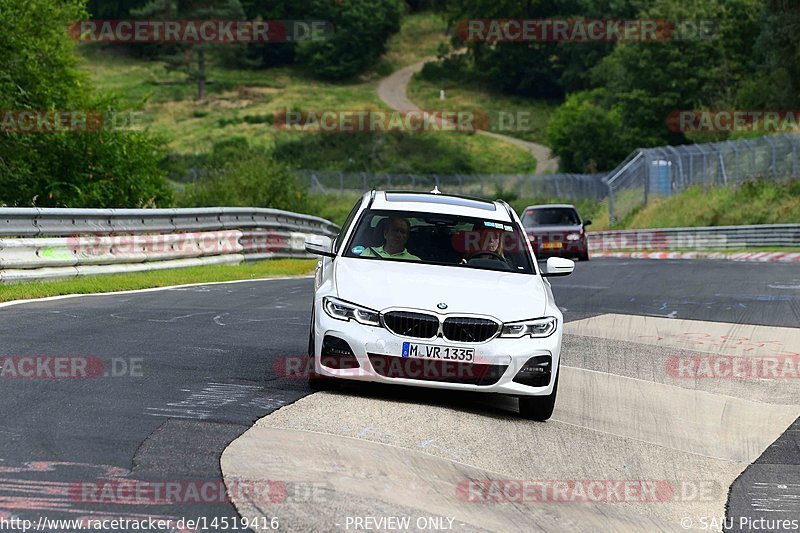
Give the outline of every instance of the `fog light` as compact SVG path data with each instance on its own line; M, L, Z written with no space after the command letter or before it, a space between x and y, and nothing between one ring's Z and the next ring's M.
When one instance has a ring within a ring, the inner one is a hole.
M349 344L343 339L330 335L324 335L321 353L321 364L326 367L334 369L348 369L359 368L359 364Z
M518 372L512 381L521 384L536 387L543 387L549 384L551 376L552 359L550 355L534 356L528 360Z

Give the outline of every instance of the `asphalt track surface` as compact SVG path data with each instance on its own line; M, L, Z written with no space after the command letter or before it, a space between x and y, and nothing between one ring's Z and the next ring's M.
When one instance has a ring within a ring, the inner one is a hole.
M123 517L206 518L237 517L237 510L228 502L194 503L185 491L181 502L166 504L156 498L126 501L101 489L134 482L141 486L180 481L184 489L206 482L221 484L220 456L227 446L261 418L310 394L304 381L275 375L275 362L283 357L302 355L306 348L312 286L311 278L202 285L137 293L89 296L0 307L0 356L89 357L97 377L78 379L2 379L3 422L0 426L0 518L38 518ZM579 263L573 276L553 281L555 295L567 321L595 328L600 317L619 315L795 328L800 324L800 272L794 265L698 261L602 260ZM796 421L734 481L728 496L728 516L751 516L754 509L769 517L800 517L800 423ZM504 406L487 406L484 398L456 394L434 399L450 411L464 410L489 416ZM798 404L793 391L782 384L775 403ZM752 394L768 401L774 389L754 386ZM353 394L378 394L379 400L392 402L395 394L359 392ZM619 357L608 350L604 362ZM578 466L583 457L570 457ZM592 363L575 364L588 369Z

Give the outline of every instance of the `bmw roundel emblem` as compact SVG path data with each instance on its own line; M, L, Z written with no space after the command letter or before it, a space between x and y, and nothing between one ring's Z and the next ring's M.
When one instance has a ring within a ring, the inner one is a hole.
M448 307L446 303L442 302L437 305L437 308L443 310L448 308L446 307Z

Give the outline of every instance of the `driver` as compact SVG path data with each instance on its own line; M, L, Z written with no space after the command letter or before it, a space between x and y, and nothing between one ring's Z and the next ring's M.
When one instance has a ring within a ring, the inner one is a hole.
M410 223L407 218L391 216L387 220L387 224L383 235L386 243L380 247L369 247L360 254L363 257L372 257L379 256L383 258L387 258L419 261L420 258L408 252L405 247L409 237L410 227Z

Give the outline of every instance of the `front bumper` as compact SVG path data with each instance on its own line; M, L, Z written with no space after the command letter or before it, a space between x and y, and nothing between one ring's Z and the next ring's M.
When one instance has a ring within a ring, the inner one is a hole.
M561 248L543 248L536 242L532 242L531 244L537 259L553 257L578 258L585 256L588 252L588 243L584 240L580 240L578 241L566 241L563 243Z
M398 336L385 328L366 326L352 320L348 321L337 320L328 316L317 300L315 314L315 349L314 366L317 374L334 378L444 389L475 391L522 396L551 394L559 362L563 324L559 321L557 329L550 337L513 339L497 338L481 343L459 343L440 339L428 340ZM436 365L437 361L402 358L402 346L405 341L446 347L475 348L474 365L454 362L443 367ZM330 355L321 353L325 335L346 341L359 365L347 364L348 368L332 368ZM534 357L549 361L550 380L543 386L533 386L513 381L531 382L518 376L524 365ZM393 377L398 375L415 376L411 377Z

